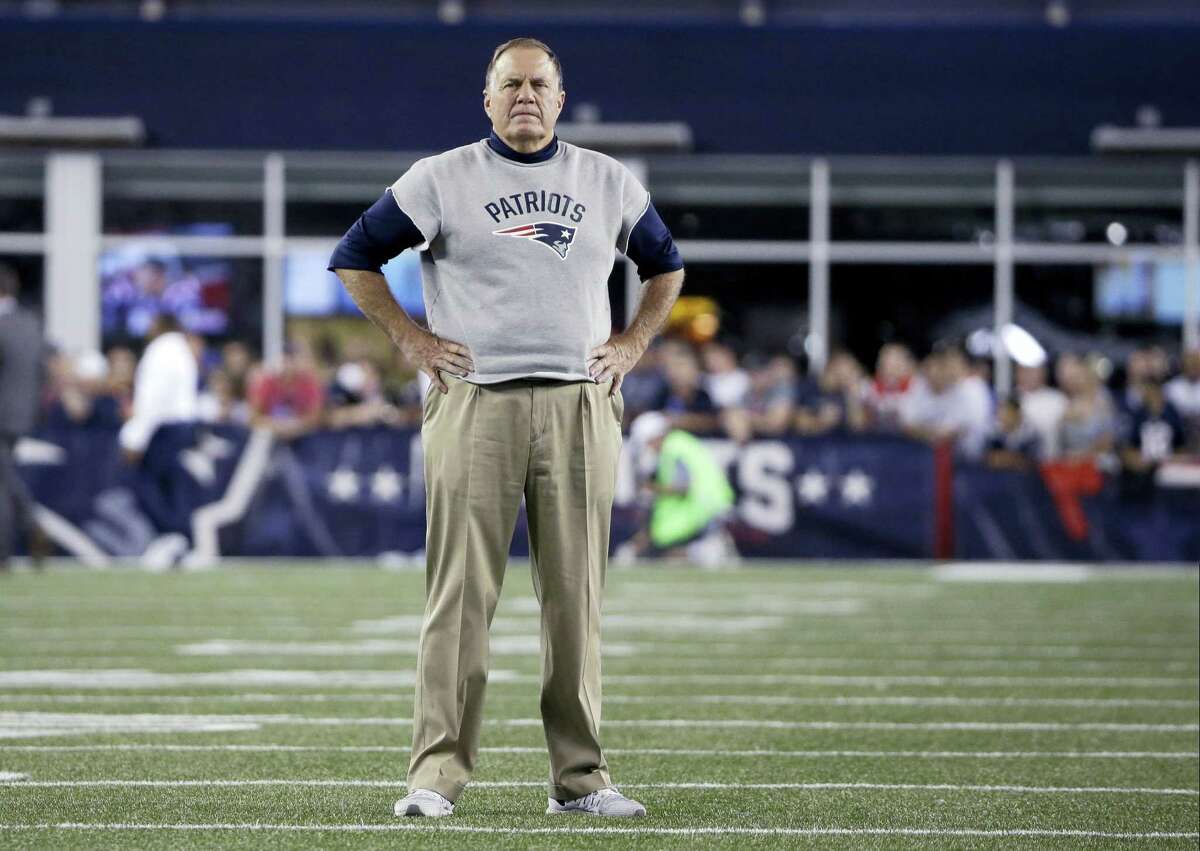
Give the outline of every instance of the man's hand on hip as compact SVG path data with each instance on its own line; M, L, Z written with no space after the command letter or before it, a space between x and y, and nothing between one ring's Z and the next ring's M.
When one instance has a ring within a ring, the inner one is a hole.
M475 369L469 349L460 343L443 339L423 329L413 326L404 338L397 341L397 345L404 357L422 372L429 376L443 394L448 393L448 387L441 375L442 371L463 378Z
M624 377L638 362L645 350L646 345L636 338L625 333L620 333L612 336L603 344L594 348L589 354L588 359L589 374L596 383L600 385L611 378L610 396L619 390Z

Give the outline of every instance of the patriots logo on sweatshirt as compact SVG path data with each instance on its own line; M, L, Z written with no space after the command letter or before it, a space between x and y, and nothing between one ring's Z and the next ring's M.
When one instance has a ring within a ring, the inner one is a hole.
M544 245L555 252L564 261L573 242L577 228L553 222L536 222L493 231L493 235L514 237L533 240Z

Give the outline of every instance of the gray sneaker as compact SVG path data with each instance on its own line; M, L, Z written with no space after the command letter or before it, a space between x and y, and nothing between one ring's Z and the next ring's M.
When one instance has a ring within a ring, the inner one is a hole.
M441 817L453 815L454 804L436 791L421 789L415 789L394 804L394 812L395 816L418 817Z
M547 814L568 814L572 813L611 817L646 817L646 809L642 804L623 795L614 787L607 787L570 801L560 802L552 798L548 800Z

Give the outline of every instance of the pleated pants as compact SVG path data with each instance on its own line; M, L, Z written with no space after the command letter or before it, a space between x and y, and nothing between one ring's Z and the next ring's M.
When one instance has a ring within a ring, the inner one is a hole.
M453 802L468 784L477 761L489 664L489 628L501 591L509 547L523 496L527 511L533 584L541 609L541 713L550 762L549 795L559 799L574 799L611 784L599 737L601 705L600 620L617 465L621 444L622 399L606 384L528 379L481 386L447 377L448 395L432 387L426 400L422 430L427 507L427 561L426 606L418 656L412 753L407 788L433 789Z

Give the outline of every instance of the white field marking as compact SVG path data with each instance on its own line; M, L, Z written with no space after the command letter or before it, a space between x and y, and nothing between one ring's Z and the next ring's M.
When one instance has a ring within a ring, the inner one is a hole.
M755 664L760 667L774 669L845 669L854 670L884 668L924 671L935 669L976 671L985 669L1003 672L1044 671L1060 673L1083 672L1119 672L1124 669L1141 670L1146 664L1130 660L1100 661L1069 659L975 659L899 658L793 657L782 650L781 658L757 658ZM643 645L642 655L652 655L670 670L716 670L723 666L733 664L744 670L747 654L674 656ZM1197 663L1193 660L1165 660L1153 663L1165 672L1195 673Z
M674 632L741 635L746 632L779 629L787 625L787 618L779 616L746 615L734 617L724 617L694 614L618 614L603 615L603 624L606 632ZM417 615L404 615L383 619L356 621L351 629L356 633L375 635L405 634L419 635L424 618ZM496 633L513 633L536 634L540 626L539 619L498 617L493 622L491 630ZM804 614L818 613L847 614L862 610L861 601L815 601L810 603L811 610L798 612Z
M694 756L728 758L761 757L793 759L858 758L902 758L928 760L955 759L1011 760L1016 759L1099 759L1122 760L1199 760L1200 752L1194 751L927 751L905 750L796 750L740 749L604 748L606 753L629 756ZM242 745L230 744L198 745L170 744L107 744L103 745L0 745L0 751L29 752L36 753L114 751L293 753L410 753L410 746L312 746L277 744ZM545 747L509 746L481 747L479 752L497 754L545 754Z
M136 715L90 714L32 713L0 712L0 739L51 737L69 735L140 733L241 732L259 730L260 723L251 719L232 716L211 716L172 714L140 714Z
M1062 563L997 563L951 563L937 566L932 569L933 577L937 582L977 582L994 583L1001 582L1024 583L1079 583L1088 581L1093 575L1092 569L1086 565Z
M481 827L457 824L441 824L436 821L422 819L411 822L395 822L380 824L341 824L187 823L172 824L156 823L38 823L0 825L2 831L183 831L324 832L370 833L379 832L456 833L502 835L659 835L682 836L711 835L788 836L920 836L1017 838L1022 837L1104 838L1130 840L1171 839L1194 839L1200 836L1198 832L1118 832L1072 829L888 828L782 828L718 827L670 828L653 827L577 826L525 828Z
M931 685L992 687L1003 686L1089 686L1123 688L1160 687L1196 687L1200 682L1196 677L1088 677L1066 676L1025 677L1003 676L924 676L789 674L679 674L604 675L605 684L640 685L660 685L666 683L697 684L725 684L729 683L769 685L780 684L857 685L868 686L891 685Z
M77 694L6 694L0 693L0 703L6 703L117 704L128 703L171 704L244 702L249 703L376 703L399 702L411 703L414 695L411 691L403 694L382 692L317 694L273 693L224 693L177 695L153 695L139 694L117 695Z
M89 638L110 639L120 639L153 641L169 637L201 637L240 632L279 634L284 633L305 637L337 632L345 629L340 626L321 627L296 625L294 618L280 623L256 619L252 626L245 623L181 625L151 625L133 626L125 625L97 626L93 624L66 627L22 626L0 626L0 636L29 636L39 639L76 639L82 641Z
M204 672L166 674L140 669L99 669L95 670L30 670L0 671L0 688L152 689L197 686L227 687L248 686L271 686L321 689L330 687L363 689L409 687L415 685L415 672L376 670L240 669ZM722 685L731 683L765 685L796 684L865 686L911 685L985 687L1014 686L1050 687L1065 686L1090 686L1116 688L1196 687L1200 680L1194 677L1087 677L1065 676L1022 677L1004 676L918 676L795 674L665 674L605 675L607 685L715 684ZM538 684L541 676L498 669L489 672L489 683Z
M324 641L312 642L232 640L218 639L209 641L178 646L175 652L185 656L243 656L258 655L281 656L357 656L405 654L414 655L419 651L418 640L395 640L379 639L344 641ZM497 636L490 639L490 654L495 655L530 655L537 656L541 654L540 637L535 634L526 636ZM609 656L631 656L639 652L635 645L605 642L602 653Z
M0 771L0 782L7 783L27 780L29 778L28 774L12 772L6 772Z
M328 717L281 714L248 714L234 713L203 715L139 713L135 714L46 713L36 712L0 712L0 738L121 732L161 732L216 731L256 729L265 725L329 726L334 727L375 726L412 726L409 718L368 716L358 717ZM1058 732L1089 731L1130 732L1200 732L1200 724L1165 724L1097 722L987 722L953 721L912 722L874 721L792 721L764 719L622 719L602 721L604 728L786 729L829 730L861 730L1028 731ZM485 725L504 728L543 727L541 718L486 719Z
M622 787L634 789L811 791L830 790L915 791L956 791L1025 794L1088 794L1145 795L1200 797L1200 791L1194 789L1157 787L1087 787L1000 785L850 783L819 782L815 783L728 783L715 782L623 782ZM219 779L156 780L103 779L87 780L52 780L48 781L18 780L0 783L0 787L58 788L129 787L167 788L224 788L261 787L402 788L405 782L400 778L370 779L285 779L268 778L235 780ZM472 781L471 787L487 789L545 788L546 781Z
M604 702L620 704L688 703L784 706L1002 706L1098 707L1153 707L1194 708L1200 705L1200 699L1123 698L1068 698L966 697L950 695L874 696L838 695L814 697L800 697L781 695L620 695L605 694ZM225 702L266 703L411 703L414 692L399 693L225 693L174 695L31 694L0 694L0 702L84 704L105 703L142 703L175 704Z
M1034 653L1027 658L1015 653L999 653L963 654L961 647L943 655L937 647L917 648L909 646L903 656L864 654L861 645L840 646L845 655L829 656L806 655L813 647L770 644L772 658L765 662L774 667L839 667L860 668L882 665L922 669L934 665L955 667L1030 670L1059 665L1080 669L1102 671L1111 666L1158 665L1181 671L1198 663L1196 655L1155 656L1118 654L1118 658L1080 658L1077 653L1061 654ZM175 646L174 653L187 656L278 656L417 655L419 644L417 639L373 639L298 641L220 638ZM36 657L44 664L43 653L66 659L64 651L83 651L78 654L93 661L97 658L131 660L163 657L173 651L160 640L144 638L129 640L40 641L20 643L21 656ZM746 643L731 642L700 646L688 643L666 646L661 642L640 640L636 642L605 642L602 652L609 656L651 655L679 660L680 664L706 667L735 657L742 659L750 648ZM535 632L528 635L502 635L491 638L491 652L496 655L540 655L540 638ZM138 645L147 647L137 655L97 657L96 652L117 649L138 649Z
M1044 698L933 696L864 696L842 695L814 697L797 697L777 695L662 695L658 696L605 694L603 699L607 703L737 704L781 706L1040 706L1067 707L1165 707L1194 708L1200 705L1200 700L1190 699L1117 698Z
M330 671L295 669L280 670L246 669L191 673L159 673L141 669L110 669L106 670L34 670L0 671L0 688L27 688L32 687L106 689L152 689L197 686L229 687L246 686L272 686L322 689L332 687L383 688L410 687L415 684L415 671L337 670ZM499 669L489 672L489 682L505 682L519 676L512 671ZM536 676L522 681L537 681Z
M992 659L803 657L789 656L759 660L760 667L775 670L815 670L836 673L884 668L896 671L913 671L952 674L958 671L990 670L999 672L1068 674L1073 673L1119 674L1126 670L1142 670L1151 665L1164 673L1184 674L1197 672L1197 660L1172 660ZM279 660L298 658L390 656L413 663L417 655L417 642L383 640L302 642L239 641L217 640L179 646L176 654L191 657L216 657L242 659ZM602 653L608 659L652 657L673 672L690 670L713 671L732 665L744 669L745 647L736 654L691 653L678 656L651 642L626 643L605 642ZM54 647L55 655L42 655L36 651L22 651L21 658L39 666L66 667L82 663L106 667L142 666L175 655L170 648L159 646L135 654L118 656L93 654L85 644L77 654L61 656L62 646ZM498 657L540 656L539 637L500 636L491 638L491 653ZM788 652L774 647L773 653Z
M1018 655L1077 655L1102 652L1141 658L1144 651L1157 650L1186 651L1190 659L1196 656L1190 649L1196 642L1196 635L1152 635L1123 638L1114 644L1112 634L1069 634L1058 630L1047 634L1047 641L1038 641L1035 636L1013 641L1013 630L1006 627L1003 632L991 633L983 629L952 631L933 629L927 631L874 633L867 639L857 637L850 641L828 631L801 630L789 631L784 639L786 646L796 649L825 645L846 648L869 646L924 648L961 652L965 655L1000 655L1020 651ZM30 636L41 639L94 637L105 639L123 636L152 638L161 637L209 637L216 633L226 638L229 632L246 632L275 635L283 633L298 637L318 637L345 631L341 625L304 626L289 618L285 621L258 620L250 627L244 622L232 624L113 626L0 626L0 636ZM685 636L656 636L654 641L661 644L699 645L707 648L739 648L756 645L780 647L781 638L751 635L742 641L732 641L726 636L709 637L700 634ZM537 634L537 621L522 622L500 618L493 624L492 633L510 631ZM410 632L418 636L420 616L413 615L416 626L409 628L361 630L368 633ZM1081 642L1096 645L1086 649ZM988 644L971 644L985 639Z

